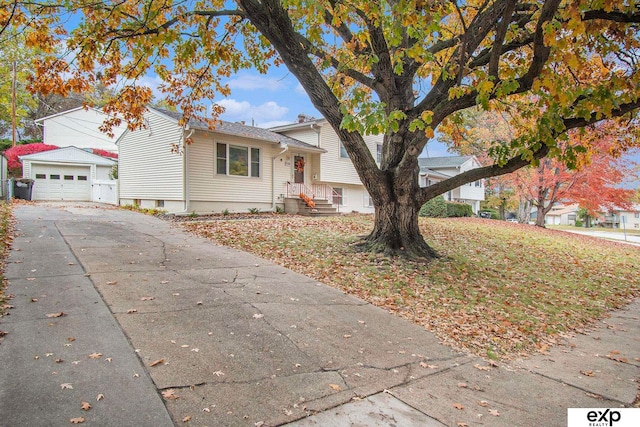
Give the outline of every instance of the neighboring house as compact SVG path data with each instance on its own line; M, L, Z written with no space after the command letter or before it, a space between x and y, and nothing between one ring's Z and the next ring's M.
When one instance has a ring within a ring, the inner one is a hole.
M83 149L71 146L27 155L19 157L23 165L23 177L33 179L32 200L58 200L91 201L115 204L117 191L115 181L111 181L109 176L117 160L100 156Z
M309 193L321 198L328 198L342 212L374 213L374 209L372 201L360 179L346 151L337 134L325 119L316 119L308 120L301 115L297 123L271 128L272 131L297 139L323 151L301 158L305 163L305 174L295 173L287 187L288 195L295 195L300 192ZM365 141L373 157L379 165L381 159L383 135L365 137ZM291 159L294 166L300 157L295 155Z
M207 123L192 119L184 128L179 123L182 114L149 108L145 115L146 129L132 131L126 131L117 142L119 149L119 180L120 204L137 205L144 208L160 208L172 213L247 212L248 208L269 211L284 207L287 194L297 198L291 184L297 181L309 182L317 172L317 161L326 149L269 130L230 122L219 122L214 130L210 130ZM325 193L330 190L322 188Z
M566 225L575 226L579 208L578 204L573 204L571 205L560 205L552 207L550 211L545 217L545 225Z
M112 138L100 131L100 127L108 116L100 111L92 108L79 107L35 120L35 122L43 127L43 143L63 147L73 146L83 149L100 149L116 153L118 149L115 142L122 134L127 126L118 127L113 129L114 137Z
M117 146L114 140L124 132L124 127L114 128L114 139L100 131L100 127L108 116L96 109L80 107L35 120L35 122L43 126L43 143L60 147L59 149L22 156L20 158L23 164L23 177L33 179L32 200L61 200L90 201L117 204L117 181L110 179L110 172L117 163L115 159L93 154L93 150L117 154Z
M600 225L610 228L640 229L640 204L635 204L629 209L616 209L605 214L599 220Z
M438 182L442 181L472 169L479 168L481 165L475 156L449 156L445 157L438 157L418 158L420 169L420 177L419 186L426 187ZM479 180L454 189L444 194L444 200L465 203L471 205L474 213L477 213L480 209L480 202L485 199L485 189L483 180Z

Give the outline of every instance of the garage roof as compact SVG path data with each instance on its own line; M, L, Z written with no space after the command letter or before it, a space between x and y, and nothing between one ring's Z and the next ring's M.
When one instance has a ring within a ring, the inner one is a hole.
M21 156L18 158L22 161L38 161L54 163L56 162L67 163L71 163L94 164L102 166L111 166L117 163L114 159L106 158L85 150L72 146L47 151Z

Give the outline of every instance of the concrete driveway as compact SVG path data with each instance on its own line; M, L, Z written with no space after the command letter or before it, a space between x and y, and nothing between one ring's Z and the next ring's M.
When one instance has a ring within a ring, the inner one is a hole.
M600 323L589 336L578 336L546 354L498 366L441 345L433 334L342 292L258 258L192 236L159 219L128 211L83 205L34 205L16 207L17 231L6 271L13 308L1 319L0 328L8 333L0 346L0 426L64 426L83 417L85 425L114 426L271 426L287 424L299 426L440 426L473 425L512 426L565 425L568 407L620 407L634 404L640 372L640 304L635 303Z

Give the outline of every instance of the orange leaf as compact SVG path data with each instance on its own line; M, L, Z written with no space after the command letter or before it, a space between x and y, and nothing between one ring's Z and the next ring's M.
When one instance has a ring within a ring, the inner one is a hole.
M149 366L152 367L157 366L157 365L165 363L165 359L163 358L161 359L156 360L152 362L151 362Z
M95 352L91 354L87 357L94 359L96 359L102 357L102 353Z
M190 421L191 420L191 416L186 416L182 419L182 423L183 422L185 423Z
M73 424L78 424L86 422L84 421L86 420L82 417L78 417L76 418L71 418L70 421Z
M87 402L83 401L81 405L81 409L85 411L88 411L92 406Z
M455 409L462 410L464 409L464 405L463 405L459 403L454 403L453 406Z
M340 391L341 389L341 387L339 385L335 384L329 384L329 385L332 389L336 391Z

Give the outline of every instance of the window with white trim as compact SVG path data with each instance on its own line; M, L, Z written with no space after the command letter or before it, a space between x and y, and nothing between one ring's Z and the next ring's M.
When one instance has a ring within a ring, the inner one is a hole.
M340 154L340 158L349 158L348 154L344 145L342 142L343 141L339 141Z
M366 190L364 193L364 206L367 207L374 207L373 201L372 200L368 192Z
M260 177L260 149L251 147L231 145L224 143L216 143L216 173L220 175L226 175L252 177Z
M383 146L381 144L377 144L376 147L376 162L379 164L381 164L382 154L382 150Z
M343 192L343 188L335 187L333 187L332 204L337 205L344 205Z

